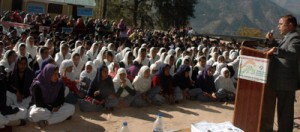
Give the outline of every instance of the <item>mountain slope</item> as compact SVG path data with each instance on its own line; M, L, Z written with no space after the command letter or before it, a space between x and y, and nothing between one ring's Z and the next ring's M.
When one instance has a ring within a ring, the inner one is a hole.
M198 0L197 6L196 4L195 9L195 18L190 19L191 26L199 33L223 34L226 35L236 35L237 30L241 27L245 27L256 28L266 32L272 29L276 29L278 21L281 15L289 14L289 11L286 10L274 3L269 0Z
M273 1L279 5L280 6L290 11L294 14L295 14L299 15L300 13L299 6L300 8L300 0L271 0Z

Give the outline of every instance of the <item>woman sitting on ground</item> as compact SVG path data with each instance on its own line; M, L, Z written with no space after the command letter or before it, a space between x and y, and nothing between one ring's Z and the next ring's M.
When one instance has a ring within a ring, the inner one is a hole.
M39 127L44 127L47 125L55 124L63 121L69 118L73 115L75 111L75 107L73 105L66 103L63 102L65 101L64 94L65 88L63 82L59 77L58 71L59 71L58 67L55 65L51 64L47 64L45 68L42 71L34 80L31 86L33 102L33 106L30 107L29 112L29 119L33 122L38 122Z

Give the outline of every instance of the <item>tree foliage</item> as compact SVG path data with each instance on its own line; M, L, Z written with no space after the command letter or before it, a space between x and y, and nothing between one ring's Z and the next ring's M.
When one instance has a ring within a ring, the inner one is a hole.
M158 24L162 29L166 29L170 27L176 27L178 28L187 25L190 17L194 17L194 6L196 5L197 1L198 0L154 0L154 5L157 10L158 20Z
M197 0L99 0L100 5L94 11L101 12L101 18L107 18L112 20L117 21L122 18L124 19L129 26L140 28L151 28L168 29L171 27L181 27L187 25L190 17L194 17L194 7Z

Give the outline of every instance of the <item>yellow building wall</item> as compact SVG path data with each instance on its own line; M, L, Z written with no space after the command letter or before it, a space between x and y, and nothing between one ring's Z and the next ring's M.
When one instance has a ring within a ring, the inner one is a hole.
M50 13L50 16L53 17L57 15L68 15L68 16L72 15L72 6L70 5L63 5L62 13L60 14L56 14ZM23 7L22 7L24 11L27 11L27 3L31 3L44 4L45 6L45 13L49 13L47 12L48 10L48 3L39 2L33 1L29 1L25 2L24 0L23 5ZM61 3L60 5L62 5Z
M12 4L12 0L1 0L2 4L1 11L6 11L11 10Z

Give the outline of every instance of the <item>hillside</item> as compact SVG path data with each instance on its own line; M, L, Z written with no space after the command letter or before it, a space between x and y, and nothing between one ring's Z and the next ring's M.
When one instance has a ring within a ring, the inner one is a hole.
M247 27L260 29L263 33L277 28L278 18L283 15L291 13L290 12L274 3L269 0L215 0L211 1L203 0L199 0L195 8L195 18L190 19L191 26L199 33L223 34L226 35L237 35L237 30L241 27Z

